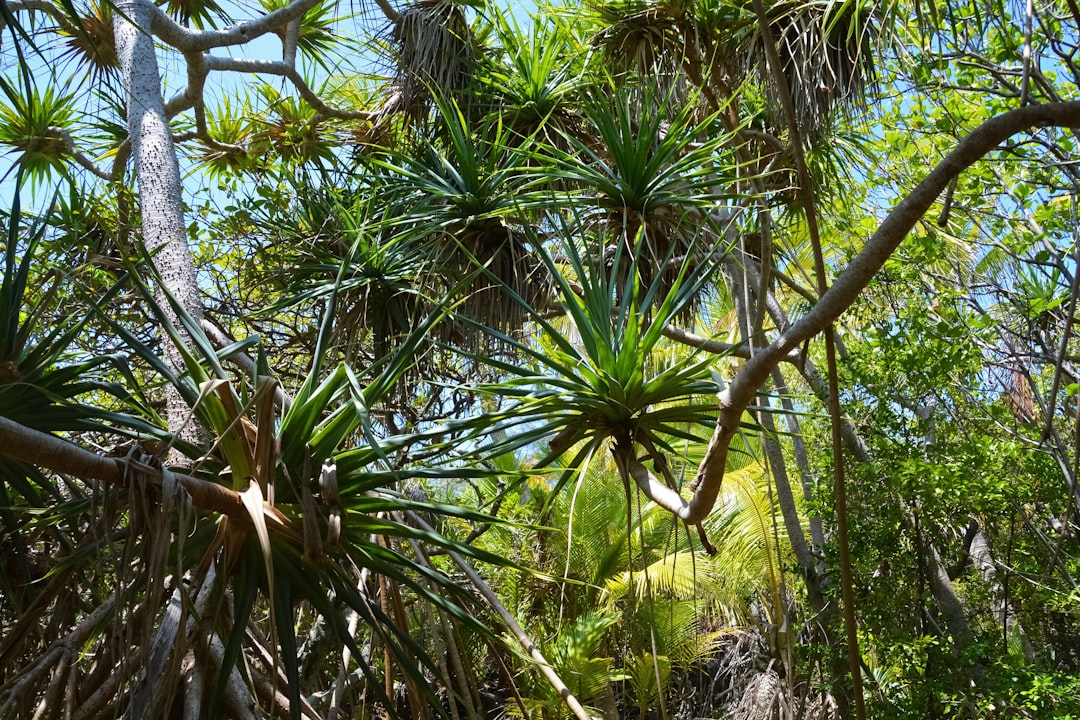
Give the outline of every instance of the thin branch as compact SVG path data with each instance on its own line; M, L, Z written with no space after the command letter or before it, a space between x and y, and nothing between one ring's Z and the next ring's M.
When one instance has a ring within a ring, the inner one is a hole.
M1054 365L1054 372L1051 390L1046 409L1045 423L1040 440L1044 442L1050 437L1057 405L1057 398L1064 367L1064 363L1074 324L1077 305L1077 295L1080 291L1080 266L1072 277L1068 307L1065 317L1061 340L1058 350L1057 359ZM1072 199L1074 244L1075 250L1074 258L1080 261L1080 234L1077 230L1077 203L1076 190L1074 189ZM1076 446L1076 453L1080 458L1080 446Z
M679 343L714 354L750 359L751 349L747 344L738 344L726 343L709 339L671 325L666 325L662 331L664 336ZM788 359L792 360L794 356Z
M204 108L203 91L208 73L206 62L207 55L202 52L189 52L184 54L187 70L187 83L182 91L165 102L165 115L170 118L190 108L195 108L197 115L200 108Z
M1021 81L1020 100L1020 106L1026 106L1030 100L1030 81L1032 70L1032 42L1033 20L1034 9L1033 6L1033 0L1027 0L1025 18L1025 37L1022 57L1023 67L1023 73Z
M400 13L394 9L387 0L375 0L376 4L383 13L389 22L396 26L400 21Z
M284 77L292 83L301 97L319 113L329 117L348 120L375 120L376 113L365 111L349 111L330 106L311 89L296 69L281 61L239 58L230 58L215 56L207 56L205 60L208 70L268 74Z
M450 556L489 605L500 617L530 656L573 714L579 720L596 720L582 706L541 653L539 648L495 595L488 585L472 567L456 551L448 551ZM417 527L432 533L437 532L415 512L407 510L406 515Z
M96 176L107 181L111 181L112 177L109 173L99 167L76 147L72 135L66 130L57 126L50 126L45 133L49 136L54 137L62 141L65 147L66 152L82 167Z

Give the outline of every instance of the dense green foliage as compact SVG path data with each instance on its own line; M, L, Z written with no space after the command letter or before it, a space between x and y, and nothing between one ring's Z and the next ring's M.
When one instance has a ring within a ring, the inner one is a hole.
M1080 342L1074 329L1080 269L1080 10L1072 0L791 3L732 0L607 0L525 7L433 0L398 5L269 0L238 29L244 10L211 2L3 2L0 144L5 147L0 349L0 717L578 718L1080 718ZM143 104L117 41L140 7L154 19L136 31L156 41L168 135L128 137ZM139 143L157 139L181 160L184 198L161 198L149 190ZM150 224L165 206L182 217L197 287L176 287L177 268ZM897 207L958 145L975 155L943 164L944 181L902 233L888 230ZM970 151L981 126L1013 120L1004 140Z

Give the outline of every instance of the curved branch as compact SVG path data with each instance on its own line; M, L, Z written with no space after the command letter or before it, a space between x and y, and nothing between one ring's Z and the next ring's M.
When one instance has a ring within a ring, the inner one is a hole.
M165 115L170 118L188 109L202 104L205 82L208 72L205 62L205 55L200 52L190 52L184 54L187 70L187 83L183 90L165 102Z
M111 174L100 168L88 157L75 146L74 139L69 131L57 126L50 126L47 130L47 134L60 140L64 145L66 151L76 163L94 175L104 180L109 181L113 180Z
M302 17L306 12L317 4L319 0L295 0L287 5L256 19L240 23L223 30L192 30L182 26L175 21L163 10L155 5L148 3L153 10L152 26L153 33L165 43L185 53L195 51L205 51L215 48L244 44L257 37L286 28L289 23Z
M979 160L1012 135L1037 127L1080 127L1080 101L1023 107L989 119L969 134L888 215L862 250L848 265L810 311L772 343L750 359L720 396L722 410L705 456L691 485L693 496L688 501L675 493L665 493L651 483L641 488L649 498L690 524L698 523L712 510L723 480L728 449L744 411L772 370L802 344L822 331L851 305L952 179Z
M330 117L347 120L374 120L377 114L365 111L351 111L335 108L329 105L312 90L296 69L283 62L254 59L231 58L208 55L205 59L206 67L210 70L269 74L285 77L293 84L300 96L320 114Z
M661 332L666 337L687 346L699 349L712 354L724 355L746 359L751 358L751 349L749 345L743 343L737 344L727 343L706 338L672 325L666 325Z
M1012 111L988 120L962 140L907 197L890 212L863 249L849 264L809 312L759 355L755 356L736 377L727 394L733 402L749 401L774 366L788 353L823 330L850 306L952 179L991 151L1004 140L1020 132L1036 127L1080 127L1080 101L1027 107Z
M388 21L395 25L397 25L400 21L400 13L394 9L390 3L386 0L375 0L376 5L377 5L386 17Z

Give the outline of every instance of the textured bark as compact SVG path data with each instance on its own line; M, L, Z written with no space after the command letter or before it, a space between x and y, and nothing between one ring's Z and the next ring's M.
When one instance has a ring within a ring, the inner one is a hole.
M934 542L923 534L919 517L921 507L917 498L912 506L903 503L904 510L911 516L916 532L916 540L923 548L927 581L942 618L951 636L957 653L962 656L975 643L975 638L968 622L965 610ZM936 404L917 405L914 410L916 416L925 421L929 420L924 437L924 446L929 447L936 443L935 424L931 418ZM984 669L977 666L968 666L968 671L973 681L980 682L985 674Z
M167 15L164 10L148 3L143 3L147 13L145 25L138 25L153 31L161 40L182 52L204 52L212 49L245 44L262 35L286 29L289 23L302 17L308 10L317 5L319 0L294 0L282 7L251 20L235 24L221 30L195 30L180 25ZM133 0L123 0L115 3L119 9Z
M141 207L141 225L143 240L161 277L156 299L171 323L180 326L166 296L166 291L176 298L187 313L197 320L201 319L202 313L193 261L186 239L181 179L170 127L166 116L154 44L150 31L155 9L143 0L117 0L114 27L118 55L127 95L129 132ZM173 432L180 430L190 411L181 395L171 388L167 396L166 422ZM164 341L164 357L175 370L182 370L182 359L178 349L170 342ZM190 441L197 441L198 431L193 425L180 435Z
M820 596L816 563L805 535L792 489L786 463L777 436L777 432L768 398L763 395L760 399L762 409L758 414L758 419L765 431L762 440L777 495L777 501L793 552L807 582L808 588L813 580L813 586L810 599L815 612L821 612L824 606L824 599Z
M788 389L780 369L774 369L772 374L775 390L780 400L781 407L785 417L788 433L791 438L796 465L800 477L804 500L810 502L813 498L813 488L809 460L794 406L788 394ZM824 577L826 572L824 559L825 537L822 518L816 514L810 516L808 522L810 531L811 551L815 558L816 575Z

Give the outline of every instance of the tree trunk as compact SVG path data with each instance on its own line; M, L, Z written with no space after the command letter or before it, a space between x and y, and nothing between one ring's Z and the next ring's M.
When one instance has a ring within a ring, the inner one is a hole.
M1011 638L1015 632L1019 640L1021 649L1027 662L1034 662L1035 656L1034 649L1018 618L1014 607L1003 584L997 574L997 567L992 555L989 540L973 519L970 523L976 528L969 552L972 561L984 579L990 586L998 605L994 613L997 623L1002 629L1002 639L1004 647L1008 651Z
M975 638L968 622L966 613L935 545L927 540L925 547L927 554L927 566L928 582L942 618L952 638L958 654L962 654L975 643Z
M181 180L172 134L165 112L161 84L151 28L152 10L145 0L117 0L114 27L118 55L127 95L128 127L141 208L141 225L143 240L161 277L156 292L156 301L165 313L167 321L179 327L177 317L168 300L167 293L171 293L189 315L197 321L203 317L193 262L186 238ZM166 421L171 432L180 431L190 409L178 392L170 386L167 397ZM177 370L183 369L182 357L175 345L163 337L163 353L170 366ZM198 429L193 426L184 430L181 437L192 442L198 439Z

